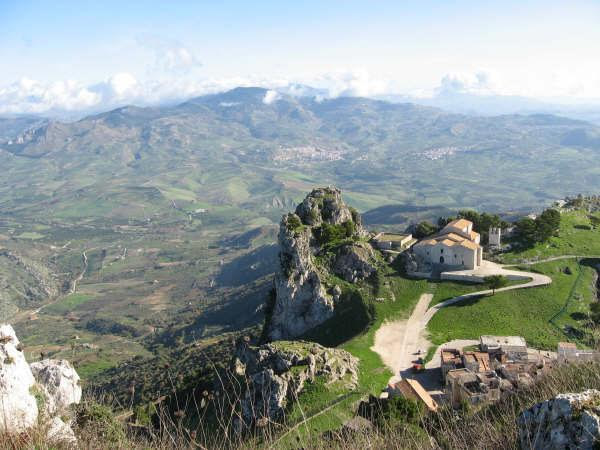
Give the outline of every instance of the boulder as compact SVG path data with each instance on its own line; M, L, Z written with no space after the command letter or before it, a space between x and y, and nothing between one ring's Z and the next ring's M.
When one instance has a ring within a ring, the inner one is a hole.
M521 448L538 450L547 449L571 449L590 450L595 449L600 441L600 390L588 390L581 393L560 394L552 399L544 401L521 413L518 419L519 436Z
M417 272L429 272L431 269L430 265L426 263L419 257L411 251L407 251L399 254L399 264L403 271L407 274L411 274Z
M335 302L336 302L340 299L342 294L342 290L340 286L336 285L332 288L332 295Z
M44 406L44 413L49 417L53 415L63 415L69 411L69 407L80 402L82 394L82 390L80 384L80 379L77 373L68 361L47 359L42 361L31 364L31 369L36 380L41 389L43 389L46 399Z
M75 448L77 447L77 439L70 425L64 422L60 417L56 416L49 421L47 425L46 438L47 443Z
M38 409L34 391L35 380L23 354L19 349L19 342L12 327L8 325L0 325L0 431L9 434L19 434L36 425L38 417Z

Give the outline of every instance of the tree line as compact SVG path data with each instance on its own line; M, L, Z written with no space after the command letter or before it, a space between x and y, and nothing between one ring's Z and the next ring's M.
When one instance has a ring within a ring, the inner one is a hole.
M472 222L474 230L481 234L481 243L485 245L488 241L489 228L494 227L498 227L505 230L514 225L514 239L523 245L528 246L542 242L546 242L549 238L558 233L561 218L560 212L555 209L550 208L545 210L538 216L534 219L529 217L525 217L513 224L511 224L502 219L496 214L482 213L472 210L459 210L456 216L440 217L435 225L428 221L423 221L414 226L413 233L414 237L420 239L433 234L439 231L450 222L456 219L465 219Z
M437 226L428 221L424 221L417 224L414 229L413 234L416 238L420 239L427 236L435 233L439 231L449 223L454 220L459 219L465 219L472 222L474 230L481 234L481 242L485 244L488 240L489 229L492 227L497 227L505 229L511 225L502 219L496 214L482 213L472 210L459 210L456 216L438 217Z
M515 239L523 245L531 245L548 241L553 236L557 234L559 230L561 218L560 212L555 209L550 208L545 210L538 216L534 219L530 217L525 217L516 222L515 227Z

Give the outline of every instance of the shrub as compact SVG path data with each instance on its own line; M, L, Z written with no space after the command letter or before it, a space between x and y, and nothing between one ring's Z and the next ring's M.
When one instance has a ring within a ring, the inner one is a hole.
M356 227L353 221L347 221L339 225L334 225L327 223L323 223L319 228L315 230L315 235L319 244L323 246L326 245L334 245L344 240L352 237L355 233Z
M32 385L29 390L30 394L34 396L38 409L38 411L43 411L45 406L46 400L46 398L40 389L37 385Z
M438 228L434 225L427 221L423 221L416 225L414 232L414 238L421 239L434 233L438 231Z
M111 319L99 318L86 321L85 328L90 331L101 334L112 334L125 337L136 337L140 336L140 332L132 326L120 323Z
M101 436L105 444L117 444L125 440L126 436L125 430L123 424L118 421L110 408L94 401L87 401L78 405L76 416L76 422L79 429L84 430L88 433Z
M288 214L287 219L287 221L288 229L292 230L296 230L302 226L302 223L300 219L297 215L293 214Z

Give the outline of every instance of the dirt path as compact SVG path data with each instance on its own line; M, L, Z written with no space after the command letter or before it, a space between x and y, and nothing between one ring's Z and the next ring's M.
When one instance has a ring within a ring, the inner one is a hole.
M535 260L527 261L519 263L512 263L503 265L502 267L514 267L522 265L533 265L541 263L549 262L566 259L582 258L595 259L600 259L600 256L596 256L594 255L590 256L574 255L564 255L560 256L556 256L540 260Z
M386 322L376 331L374 344L371 350L379 354L386 365L393 371L394 375L389 382L396 382L401 379L400 373L408 367L412 367L412 361L419 356L415 354L420 350L425 353L430 344L423 331L426 325L421 322L428 309L430 303L434 294L424 293L420 298L411 315L408 319L397 321Z
M439 377L434 369L426 371L420 374L413 374L411 369L414 362L419 356L420 351L423 358L431 344L428 339L427 330L427 324L440 309L449 305L471 298L478 297L492 293L492 290L483 290L477 292L461 295L429 307L433 294L422 294L409 319L399 321L385 322L377 331L375 335L374 344L370 349L379 354L384 364L394 373L389 383L394 383L403 378L414 378L419 380L426 390L433 392L439 392ZM495 272L504 275L516 275L529 277L531 281L521 284L510 286L496 290L496 292L528 288L550 284L553 280L549 277L541 274L506 269L504 266L496 265Z

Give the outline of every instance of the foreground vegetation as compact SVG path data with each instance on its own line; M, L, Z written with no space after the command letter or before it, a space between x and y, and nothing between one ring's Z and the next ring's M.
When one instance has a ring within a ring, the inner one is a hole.
M445 450L490 448L502 450L519 448L517 422L519 413L539 402L566 392L580 392L587 389L600 389L600 365L596 363L587 363L579 365L564 365L550 372L530 388L522 390L480 410L474 411L467 408L457 411L443 408L438 415L431 416L420 414L409 404L400 404L396 412L382 410L372 429L361 432L342 432L324 433L307 425L304 434L290 441L282 442L279 437L289 431L296 431L287 426L267 427L254 437L250 437L227 433L219 433L214 440L206 441L207 431L201 421L193 427L186 427L180 422L158 412L162 419L159 427L147 433L140 433L136 428L128 427L116 417L110 409L89 399L78 408L76 432L82 448L93 449L115 448L172 450L209 447L219 449L288 448L323 449L328 448L417 449L440 448ZM49 447L44 440L43 430L34 430L28 435L4 442L14 448L25 447L43 449L61 449L60 445Z

